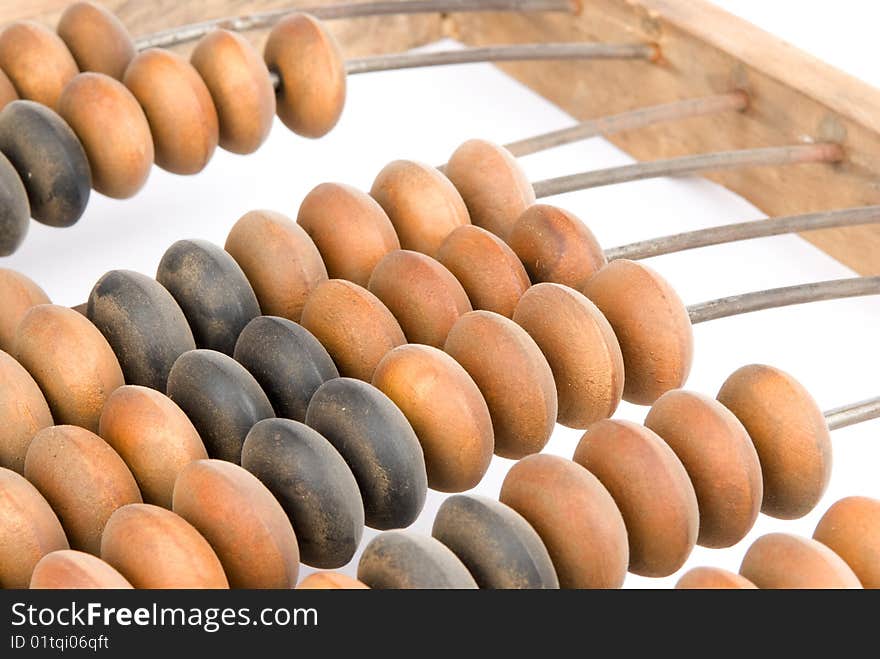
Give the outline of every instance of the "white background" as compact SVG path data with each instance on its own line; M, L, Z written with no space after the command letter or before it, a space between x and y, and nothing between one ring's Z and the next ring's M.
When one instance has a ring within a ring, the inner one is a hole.
M222 245L233 222L248 210L267 207L295 217L300 199L322 181L343 181L368 190L375 175L389 161L404 157L439 164L463 141L476 136L502 143L571 124L571 118L489 65L352 76L345 115L335 131L318 142L298 138L277 122L269 141L258 153L244 158L219 151L203 174L183 179L155 169L145 189L134 200L113 201L95 194L84 217L73 229L57 230L34 224L23 248L13 257L0 260L0 266L19 269L37 281L58 304L73 305L84 302L94 282L107 270L124 267L153 275L163 252L176 239L198 236ZM880 359L876 347L880 300L868 298L810 305L717 321L696 327L696 360L688 388L713 395L728 374L745 363L764 362L785 369L801 380L825 409L880 394ZM551 201L581 216L605 246L696 228L762 217L751 204L715 185L694 179L648 181L560 196ZM672 282L686 303L764 288L854 274L798 237L781 237L654 258L650 263ZM717 3L873 84L880 85L880 67L870 54L878 12L873 1L771 2L764 0L724 0ZM729 550L696 549L685 567L714 565L736 570L749 543L761 534L777 530L809 535L827 506L845 495L879 495L880 421L834 432L835 467L829 490L815 512L801 520L785 523L761 516L751 535ZM532 180L630 162L629 157L600 139L521 159ZM510 462L497 458L477 492L496 497ZM558 428L546 451L570 457L580 436L576 431ZM427 534L442 496L431 491L426 509L413 528ZM629 575L626 587L670 587L679 576L652 580ZM617 416L642 422L647 409L623 404ZM355 561L344 570L354 575ZM364 544L375 534L367 529Z

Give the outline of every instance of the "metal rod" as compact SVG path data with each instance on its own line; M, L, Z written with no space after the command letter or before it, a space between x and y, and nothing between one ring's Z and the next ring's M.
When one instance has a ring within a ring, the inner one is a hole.
M636 260L708 246L798 232L858 225L880 223L880 205L791 216L771 218L719 226L636 242L606 250L605 255L608 260L623 259Z
M505 148L517 158L552 148L595 137L637 129L664 122L718 113L726 111L742 111L748 107L749 97L745 92L736 91L727 93L690 99L652 106L585 121L573 126L507 144Z
M574 191L657 177L685 175L753 166L776 166L809 163L829 163L838 162L844 158L844 151L839 145L831 143L817 143L791 146L762 148L710 153L641 163L593 171L540 181L533 185L537 197L541 198Z
M586 59L635 59L654 60L658 55L657 47L650 44L555 43L540 43L469 48L447 51L419 53L401 53L373 56L349 60L345 63L348 74L357 74L370 72L445 65L500 61Z
M569 0L394 0L390 1L356 2L298 7L294 6L260 13L215 19L172 28L137 38L135 45L139 50L157 47L166 48L197 40L218 27L234 31L246 31L271 27L283 17L292 13L307 13L323 20L372 16L427 13L494 12L553 12L578 13L580 9L579 2Z
M880 275L870 277L859 277L818 282L761 291L726 297L689 306L688 311L692 323L696 324L716 319L768 309L819 301L880 294Z
M824 414L829 430L834 430L870 420L880 418L880 397L877 397L826 411Z

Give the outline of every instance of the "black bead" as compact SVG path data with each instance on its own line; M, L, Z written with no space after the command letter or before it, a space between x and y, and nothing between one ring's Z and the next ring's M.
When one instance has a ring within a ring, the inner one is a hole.
M6 157L0 152L0 256L8 256L15 252L23 241L28 231L30 219L30 207L26 190L17 171Z
M358 579L373 589L475 589L477 585L465 566L454 553L434 538L401 531L388 531L377 536L365 548L358 565Z

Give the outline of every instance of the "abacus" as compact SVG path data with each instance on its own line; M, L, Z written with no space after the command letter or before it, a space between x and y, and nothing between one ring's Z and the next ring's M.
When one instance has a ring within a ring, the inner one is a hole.
M880 501L852 495L826 506L834 430L880 416L877 398L822 412L805 386L783 369L739 360L715 399L690 388L689 375L701 360L692 325L764 309L880 294L872 253L877 243L873 110L875 91L780 45L775 39L701 2L510 0L409 0L289 7L251 1L246 17L213 19L227 8L218 0L194 15L183 6L144 16L126 4L118 17L96 4L59 2L58 28L16 22L0 35L1 248L27 253L27 219L88 232L90 189L123 200L143 190L154 164L178 177L204 171L217 148L248 157L237 161L243 173L268 137L275 116L319 155L341 119L349 74L492 61L582 122L499 145L482 137L447 146L444 165L397 159L380 169L368 193L350 185L320 182L293 212L244 212L218 242L181 228L149 270L109 268L69 306L50 303L38 271L0 270L0 413L6 421L1 449L0 586L24 588L614 588L631 575L696 587L878 587ZM536 200L656 177L702 174L754 203L770 216L606 248L597 239L605 221ZM797 232L863 276L796 282L686 305L662 268L640 263L647 257ZM523 158L601 134L644 162L530 178ZM826 509L811 540L784 526L744 544L762 513L792 525ZM711 566L718 549L747 546L739 573ZM398 54L451 34L466 48ZM114 205L124 226L137 199ZM262 56L250 40L269 30ZM129 242L122 241L118 263L127 268ZM837 378L862 365L841 365ZM40 234L57 245L63 233Z

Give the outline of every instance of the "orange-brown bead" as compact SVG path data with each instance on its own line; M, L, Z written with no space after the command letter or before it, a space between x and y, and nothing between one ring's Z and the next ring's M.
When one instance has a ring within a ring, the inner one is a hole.
M39 430L53 425L53 420L47 403L39 387L28 372L14 359L7 353L0 351L0 417L3 421L3 429L0 433L0 466L19 473L23 472L26 453L31 440Z
M421 253L407 250L398 250L388 254L375 268L369 282L369 290L383 302L396 318L409 342L442 347L451 328L460 316L472 310L467 294L453 274L436 260Z
M192 54L191 63L200 74L211 94L219 120L219 145L226 150L240 154L249 154L257 150L267 138L271 129L276 109L275 92L265 63L247 39L237 33L222 29L215 29L200 40Z
M46 304L31 308L19 324L16 333L14 356L30 373L43 391L56 423L75 425L96 432L102 408L108 396L117 388L124 384L123 375L117 359L106 339L88 319L72 309Z
M385 210L397 233L402 248L434 256L442 243L451 232L460 226L470 224L467 208L461 196L449 179L436 169L418 162L400 160L389 163L376 177L370 193Z
M4 71L0 68L0 111L9 103L19 99L18 94L13 84Z
M461 492L476 486L488 469L494 446L492 421L485 400L473 380L463 368L447 354L430 346L410 344L395 348L380 362L374 374L372 384L382 390L402 411L412 426L424 450L429 487L446 492Z
M29 309L37 305L51 303L48 295L33 280L18 272L10 269L0 268L0 298L3 302L0 312L0 350L12 353L17 326Z
M87 155L94 189L110 197L121 199L131 197L143 187L149 175L154 159L154 145L149 123L138 101L123 84L106 75L97 73L82 73L73 78L64 89L58 104L58 112L76 133Z
M484 140L474 139L462 144L452 155L445 169L446 174L456 187L466 204L472 223L489 231L503 239L507 239L517 220L535 201L534 189L514 157L504 148Z
M578 291L558 284L542 283L532 287L522 296L512 319L525 329L538 345L549 363L556 383L559 408L557 422L575 428L585 428L594 422L611 416L619 404L624 386L624 366L619 344L610 325L595 305Z
M154 143L156 165L175 174L188 175L198 173L205 167L216 149L219 138L218 115L208 88L194 67L179 55L166 50L148 49L140 53L133 59L124 76L124 83L140 103L148 119Z
M265 210L256 210L243 215L233 227L226 240L225 249L235 260L244 272L254 291L263 314L277 316L299 322L306 301L314 289L321 283L327 280L327 272L318 249L303 228L281 213Z
M34 569L30 584L30 589L132 589L133 587L117 570L96 556L75 550L59 550L50 553L43 557Z
M77 2L69 6L62 14L57 27L57 33L68 47L80 70L102 73L118 80L122 80L125 70L136 54L135 44L128 30L115 15L103 7L93 2Z
M771 533L758 538L749 548L744 557L739 573L761 589L843 589L862 588L859 579L843 559L826 546L818 541L785 533Z
M519 300L531 284L520 259L500 238L482 228L471 225L464 225L450 233L439 248L436 257L458 280L466 292L473 308L495 312L511 318Z
M762 468L764 487L762 511L771 516L783 519L794 519L804 516L816 506L826 489L831 476L832 456L831 439L824 416L815 401L803 386L787 373L773 367L755 364L742 367L729 376L716 398L737 416L748 432L756 448Z
M576 448L573 460L593 473L611 493L625 521L629 539L631 572L648 577L664 577L672 574L682 567L695 545L699 527L699 515L696 495L684 466L667 444L651 430L632 422L616 420L602 420L590 426Z
M366 288L374 268L385 255L401 247L393 225L382 207L371 196L350 186L336 183L323 183L311 190L302 201L296 221L311 237L321 254L329 277L336 279L346 279Z
M706 567L698 567L690 570L681 577L676 584L675 589L756 589L755 585L743 576L720 568Z
M54 109L65 86L79 71L73 57L65 44L58 35L42 25L32 21L20 21L8 25L0 35L0 66L13 84L18 94L21 98L37 102Z
M299 135L312 138L321 137L334 128L342 114L346 97L346 71L341 51L336 41L317 19L305 14L292 14L279 21L272 30L265 45L264 58L269 70L278 74L281 83L276 93L278 115L288 128Z
M377 366L384 356L394 348L406 343L406 337L394 316L379 298L366 289L345 280L333 279L322 283L313 292L307 301L302 313L301 324L315 336L332 357L341 376L370 381Z
M296 589L315 589L322 590L326 589L337 590L345 590L368 589L367 585L358 580L343 574L335 572L325 572L313 573L301 581Z
M814 539L829 547L846 562L858 577L864 588L876 589L880 588L880 500L859 496L851 496L840 500L831 506L821 518L813 535Z

